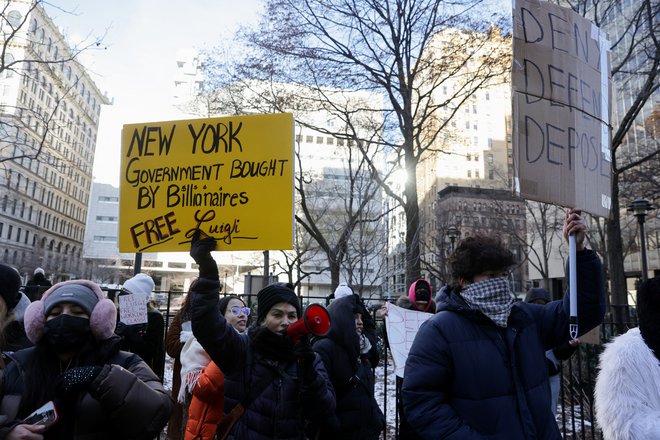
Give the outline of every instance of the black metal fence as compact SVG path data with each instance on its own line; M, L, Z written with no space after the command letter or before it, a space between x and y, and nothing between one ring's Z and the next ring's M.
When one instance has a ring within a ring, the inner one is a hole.
M620 334L637 325L637 318L630 308L626 307L620 315L613 312L621 313L621 309L616 310L612 307L600 328L600 342L596 344L581 343L578 349L568 361L562 362L561 375L561 386L557 416L557 421L564 439L578 440L602 440L602 434L596 425L594 407L594 389L597 372L599 356L603 349L603 344L607 342L614 336ZM383 439L394 440L397 436L399 426L398 413L399 399L393 364L386 344L381 343L382 370L378 369L377 380L382 381L377 387L383 391L377 396L388 419L388 426L383 435ZM166 333L170 322L178 309L179 301L172 301L182 296L183 292L159 292L164 297L159 306L166 319ZM383 329L383 323L374 310L373 315L379 329ZM325 297L311 298L311 302L325 303ZM624 316L623 321L614 322L615 316ZM166 301L163 294L167 295ZM248 295L238 295L243 297Z

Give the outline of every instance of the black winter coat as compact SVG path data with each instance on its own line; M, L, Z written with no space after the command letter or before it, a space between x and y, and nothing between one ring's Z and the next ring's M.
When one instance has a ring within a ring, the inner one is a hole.
M315 373L311 382L304 382L295 359L278 363L255 352L250 335L255 328L251 328L247 334L239 334L224 318L218 309L219 281L199 277L192 290L192 326L194 336L225 375L225 414L230 411L265 377L272 377L271 381L249 405L230 433L229 439L272 440L304 440L304 421L318 422L331 416L335 409L335 395L321 360L317 355L313 365Z
M165 336L164 332L165 326L163 314L159 310L149 307L147 313L148 322L144 324L126 325L118 321L116 333L123 338L122 350L137 354L141 359L145 361L158 376L162 380L164 372L165 346Z
M374 397L374 375L369 359L369 353L360 354L360 341L356 329L354 314L364 312L355 295L351 295L332 302L328 308L331 319L331 329L327 337L319 339L313 345L314 349L322 358L336 393L337 406L335 415L320 426L320 439L359 439L364 440L377 439L385 427L385 418Z
M49 400L54 401L60 417L59 421L46 431L44 438L75 440L153 439L167 423L173 404L160 381L147 365L136 355L119 350L120 339L115 336L108 340L96 343L95 354L97 361L92 365L103 365L101 372L85 389L74 395L71 400L61 398L52 382L42 385L48 389L44 401L27 401L26 381L33 380L43 373L42 363L44 346L31 347L14 353L13 359L6 367L0 394L0 439L4 439L10 430L26 416ZM59 366L59 359L55 357L53 361Z
M425 439L478 440L560 440L561 436L550 408L550 394L545 356L545 351L568 340L569 294L563 299L542 305L519 302L513 306L506 329L497 326L481 312L469 308L460 296L449 291L438 305L439 312L422 325L411 347L406 364L403 386L403 401L408 420L415 430ZM577 253L578 316L580 335L601 323L605 311L604 282L601 263L595 253L589 250Z

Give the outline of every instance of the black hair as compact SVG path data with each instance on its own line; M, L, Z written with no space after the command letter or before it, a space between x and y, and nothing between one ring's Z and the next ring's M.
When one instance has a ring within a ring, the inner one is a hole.
M218 304L218 306L220 313L224 315L226 312L229 303L232 299L236 299L242 302L245 307L245 302L238 296L234 294L230 294L221 298Z
M641 335L645 342L653 351L656 357L660 360L660 276L647 280L641 283L637 290L637 309L639 320L639 327Z
M516 263L513 253L506 248L500 239L492 236L482 235L477 234L461 240L449 258L453 278L456 280L461 279L472 281L474 276L486 271L495 270L505 270L512 266Z

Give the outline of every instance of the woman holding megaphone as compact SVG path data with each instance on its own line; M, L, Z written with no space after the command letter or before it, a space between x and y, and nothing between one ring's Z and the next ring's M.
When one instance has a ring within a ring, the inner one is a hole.
M284 283L273 283L257 293L257 321L244 333L239 335L220 313L217 306L219 285L218 268L210 252L215 249L216 243L212 238L199 239L199 234L194 234L190 254L199 266L199 277L192 290L192 327L194 336L225 375L225 415L218 429L219 438L262 440L273 439L284 440L305 439L304 427L307 422L317 423L331 416L335 409L335 395L322 362L312 349L307 335L303 333L296 345L287 333L288 328L298 320L301 311L298 298L293 290Z

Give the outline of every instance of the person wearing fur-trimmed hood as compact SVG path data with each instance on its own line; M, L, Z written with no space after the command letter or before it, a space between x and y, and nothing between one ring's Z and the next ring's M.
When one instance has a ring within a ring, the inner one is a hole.
M595 389L595 401L596 421L602 430L604 440L635 440L660 439L660 276L640 283L637 293L637 308L639 319L639 325L616 337L606 345L600 356L599 369Z
M137 355L120 351L120 338L114 334L116 319L116 310L112 301L105 299L99 285L87 280L71 280L56 284L44 293L41 300L31 303L25 313L25 327L27 336L36 346L15 352L5 371L0 392L0 438L91 439L153 439L165 425L172 407L172 402L158 378ZM49 401L53 401L59 418L51 427L23 424L23 419Z
M337 405L335 415L319 428L319 439L356 439L367 440L379 438L385 424L384 416L374 397L374 378L369 353L372 347L370 341L363 332L362 316L365 312L356 295L350 295L333 301L328 308L332 324L328 336L317 339L313 346L315 351L321 356L336 393Z

